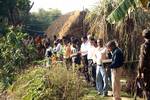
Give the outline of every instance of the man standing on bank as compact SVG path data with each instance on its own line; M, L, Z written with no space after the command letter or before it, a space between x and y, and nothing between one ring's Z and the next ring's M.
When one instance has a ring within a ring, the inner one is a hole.
M102 62L102 60L106 60L107 58L107 51L106 47L104 47L103 43L103 39L99 39L98 41L97 39L98 47L99 48L97 48L95 56L96 56L96 61L97 65L96 70L96 87L98 91L98 94L102 94L103 96L107 96L108 92L108 78L106 72L106 70Z
M112 40L113 41L109 41L107 44L107 47L110 52L111 50L112 56L112 62L109 66L111 69L112 86L113 100L121 100L120 91L121 93L121 88L120 81L122 70L122 66L124 61L123 54L122 50L118 47L118 45L116 41Z
M150 100L150 30L149 29L145 29L142 34L144 38L145 41L141 46L140 56L139 67L138 77L141 78L145 79L144 80L145 89L146 93L146 100Z

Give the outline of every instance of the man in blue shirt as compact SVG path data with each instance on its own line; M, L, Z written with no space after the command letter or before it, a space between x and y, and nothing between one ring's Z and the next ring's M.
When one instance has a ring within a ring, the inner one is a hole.
M118 46L116 41L112 40L113 41L109 41L107 44L107 48L110 52L111 50L112 56L112 62L109 66L111 69L112 87L113 96L114 98L112 99L117 100L121 100L120 94L121 90L120 80L122 71L122 67L121 67L123 64L124 59L123 58L123 53L122 51Z

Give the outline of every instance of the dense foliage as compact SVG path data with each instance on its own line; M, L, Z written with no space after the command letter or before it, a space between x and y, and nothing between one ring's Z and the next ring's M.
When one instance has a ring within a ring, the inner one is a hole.
M6 35L0 38L0 79L4 86L5 87L7 87L10 83L11 85L14 79L14 75L19 72L20 72L21 69L25 68L25 65L32 61L36 59L36 50L33 44L27 45L25 46L23 43L23 38L24 40L27 36L27 34L20 31L20 29L15 28L11 28L6 30Z
M24 21L24 18L28 13L32 7L31 2L30 4L30 0L1 0L0 3L0 23L2 23L2 22L6 24L7 22L7 24L16 26L20 24Z
M55 65L50 68L50 69L41 67L31 68L23 74L18 76L20 77L18 79L11 87L8 91L9 97L12 100L78 100L80 99L86 94L87 90L85 87L85 83L81 77L72 71L70 70L68 71L65 66L62 66L62 64L55 64Z

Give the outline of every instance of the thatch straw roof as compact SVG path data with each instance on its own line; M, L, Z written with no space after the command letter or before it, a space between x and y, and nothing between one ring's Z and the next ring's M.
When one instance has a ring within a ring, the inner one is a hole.
M46 32L47 36L52 39L54 35L59 36L57 37L62 38L64 36L68 35L80 37L84 34L83 33L87 32L87 28L86 26L88 25L83 25L83 23L86 13L82 11L73 11L75 12L71 12L61 16L52 23L49 27Z

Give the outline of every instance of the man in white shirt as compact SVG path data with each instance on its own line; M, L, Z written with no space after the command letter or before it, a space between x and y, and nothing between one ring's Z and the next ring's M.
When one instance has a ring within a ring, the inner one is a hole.
M90 77L90 81L93 86L97 85L96 84L95 82L96 78L96 70L95 66L96 68L95 63L95 53L96 49L95 44L95 39L92 37L90 37L90 44L88 44L88 52L87 56L88 62L88 68Z
M107 54L106 49L107 51L106 47L103 46L103 41L104 40L100 39L96 42L98 43L98 47L96 53L96 60L97 64L96 73L96 89L97 87L98 94L102 94L103 96L107 96L108 90L108 80L106 72L106 68L105 70L103 63L102 64L102 60L105 60L107 58Z
M88 43L86 35L85 37L81 38L82 42L80 52L81 50L81 55L83 56L87 55L88 51Z
M57 40L57 44L58 43L55 49L55 52L60 52L60 51L62 47L62 43L61 45L62 40L58 39L60 40Z
M86 36L85 36L81 38L82 42L80 50L82 58L83 67L82 71L87 81L90 82L90 80L88 72L88 61L87 57L88 51L88 41Z

